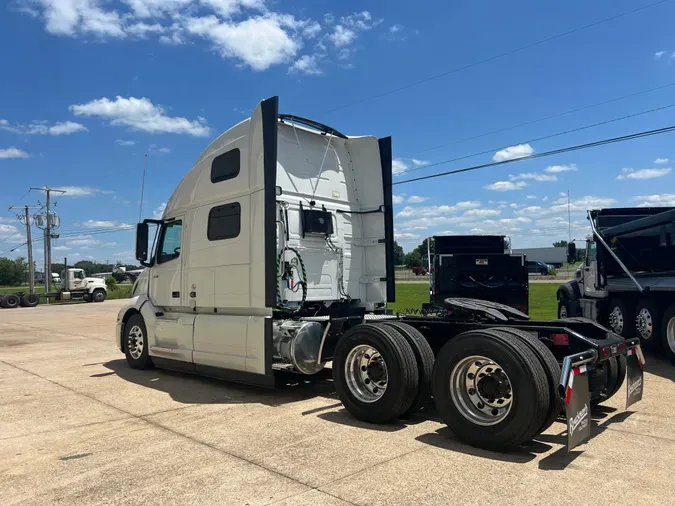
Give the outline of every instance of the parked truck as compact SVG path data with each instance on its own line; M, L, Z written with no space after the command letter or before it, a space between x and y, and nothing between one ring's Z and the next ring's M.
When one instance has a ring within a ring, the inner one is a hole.
M54 284L57 289L55 292L48 292L43 294L20 292L4 295L0 295L0 307L10 309L20 307L34 307L38 305L40 301L40 297L44 297L51 300L80 300L88 302L103 302L107 296L107 287L104 280L98 278L86 277L84 269L75 268L68 268L66 263L66 268L59 275L53 276Z
M528 272L525 256L517 254L513 255L509 252L507 238L503 236L459 235L455 236L437 236L433 237L434 247L430 302L440 306L446 298L472 298L501 303L512 307L526 314L529 310L529 289Z
M136 257L145 268L133 288L133 299L118 312L116 342L131 368L162 367L272 388L280 375L291 373L311 378L332 361L332 375L339 398L354 417L372 423L386 423L425 408L432 397L443 418L462 441L487 448L510 449L543 432L564 410L567 418L570 448L590 435L590 404L606 400L620 389L628 368L629 405L642 397L639 339L624 339L596 322L580 319L537 322L505 305L466 298L451 298L425 315L393 315L386 304L395 300L391 139L348 135L313 120L278 113L278 98L262 100L251 116L216 138L204 151L173 192L160 219L146 219L136 227Z
M549 247L535 248L513 249L513 254L527 255L527 260L533 262L539 262L558 268L562 267L567 260L567 248L563 246L564 247Z
M588 215L593 234L586 240L585 261L576 272L575 279L560 286L558 293L558 313L560 318L571 316L583 316L607 325L616 333L625 337L639 336L644 347L661 348L670 359L675 363L675 208L641 207L591 210ZM576 248L573 244L570 249L570 258L576 255Z

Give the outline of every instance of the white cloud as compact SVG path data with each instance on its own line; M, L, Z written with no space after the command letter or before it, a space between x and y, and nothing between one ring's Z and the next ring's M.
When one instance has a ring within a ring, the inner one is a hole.
M392 199L393 204L399 204L403 203L405 199L404 196L398 195L394 195L393 194Z
M512 181L523 180L533 180L539 182L548 182L557 181L557 176L548 174L534 173L523 173L516 175L509 175L509 179Z
M401 31L403 28L403 26L399 24L395 24L391 26L388 29L390 33L394 34Z
M21 158L28 158L30 155L24 151L14 147L12 147L5 149L0 149L0 159Z
M636 171L630 168L624 168L621 173L616 178L617 180L632 179L650 179L657 178L665 176L671 172L671 168L664 168L642 169Z
M406 172L409 168L408 164L404 161L401 159L393 159L392 164L392 174L395 176L401 175Z
M675 207L675 194L652 194L654 195L638 196L631 200L640 202L636 207Z
M137 37L141 38L145 38L149 34L156 34L163 33L167 30L165 27L157 23L151 24L147 24L143 22L139 22L129 26L126 28L126 32Z
M136 17L142 18L155 17L160 17L166 14L174 13L191 3L193 0L123 0L133 11ZM209 4L208 0L202 0L202 3Z
M20 242L25 241L25 237L23 233L19 230L17 226L5 224L0 224L0 242Z
M214 15L198 18L186 17L184 26L188 33L200 36L212 42L223 57L239 59L254 70L259 71L265 70L273 65L289 61L296 55L303 43L286 30L299 29L301 24L293 16L268 13L261 16L249 18L240 22L222 21Z
M89 234L79 236L75 239L66 239L67 246L75 246L80 247L81 250L89 250L92 246L105 247L113 247L118 245L114 242L106 242L93 236Z
M421 237L417 234L401 232L395 232L394 235L395 239L401 241L407 241L419 239Z
M191 121L183 117L173 117L167 116L165 110L162 106L153 104L148 98L137 98L133 97L127 98L117 96L114 101L104 97L84 104L71 105L70 109L76 116L96 116L110 120L112 125L121 125L151 133L166 133L187 134L195 136L207 136L210 132L209 127L205 125L203 121L195 120Z
M429 162L424 160L414 159L411 160L411 161L414 167L420 167L428 165Z
M356 32L352 30L341 25L336 25L333 32L328 37L331 42L338 48L346 46L352 43L357 37Z
M548 201L549 197L548 199L548 196L543 196L545 197L542 197L541 201L544 202Z
M465 212L463 216L480 218L500 215L502 211L495 209L472 209Z
M323 73L319 66L319 56L315 54L316 55L304 55L294 62L289 69L289 73L298 73L308 75L319 75Z
M501 150L497 151L493 157L493 162L500 162L519 158L530 155L534 153L534 149L528 144L518 144L520 145L511 146Z
M427 200L427 198L425 197L414 195L412 195L412 196L408 198L408 203L421 203Z
M36 0L43 8L43 16L45 20L46 30L51 33L57 35L75 36L79 34L91 34L100 37L122 38L126 35L122 26L122 21L117 11L106 11L101 8L97 0Z
M481 203L477 201L462 201L452 206L448 205L414 207L408 206L404 207L396 216L397 217L405 218L420 217L434 217L452 214L454 214L460 211L467 211L473 209L480 208Z
M556 165L550 166L545 169L545 172L550 173L557 173L571 171L577 171L578 169L576 165L577 164L572 164L568 165Z
M24 135L51 135L55 136L62 135L67 135L81 131L88 131L84 125L70 121L58 122L51 126L45 121L33 121L26 125L12 125L6 120L0 119L0 129L14 133Z
M519 190L529 185L525 181L520 181L515 183L510 181L499 181L494 183L484 186L484 188L489 190L501 192Z
M566 193L564 196L554 201L552 206L548 207L534 206L528 206L513 212L519 216L530 216L536 218L554 216L567 217L568 209ZM618 202L615 199L595 196L584 196L579 198L570 200L570 213L586 213L587 210L610 207Z
M526 198L529 199L537 199L537 196L533 195L526 195Z
M113 228L122 227L133 228L133 226L125 223L118 223L117 221L105 220L93 220L89 219L81 225L86 228Z
M656 158L653 163L658 164L668 164L669 160L668 158Z
M117 139L116 142L118 145L123 146L132 146L136 144L136 141L131 140L127 140Z
M103 193L101 190L89 187L67 186L62 186L54 189L66 191L61 196L68 197L73 197L92 196L98 193Z
M153 214L153 218L156 219L161 219L165 210L167 203L163 202L154 210Z
M654 59L658 60L667 52L662 50L654 53Z
M55 246L51 249L53 250L58 251L70 251L72 248L69 247L64 245L60 245L59 246Z
M316 37L321 31L321 25L315 21L311 21L304 27L302 31L303 35L309 39Z

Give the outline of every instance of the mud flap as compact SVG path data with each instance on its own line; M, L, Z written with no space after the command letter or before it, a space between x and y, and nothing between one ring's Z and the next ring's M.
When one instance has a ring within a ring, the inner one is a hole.
M583 443L590 438L591 432L590 403L590 397L589 384L586 365L570 368L568 381L565 392L565 409L567 421L568 443L568 452L577 446Z
M644 382L644 372L643 368L645 361L640 345L635 346L637 347L627 349L627 366L626 379L627 386L626 409L642 399Z

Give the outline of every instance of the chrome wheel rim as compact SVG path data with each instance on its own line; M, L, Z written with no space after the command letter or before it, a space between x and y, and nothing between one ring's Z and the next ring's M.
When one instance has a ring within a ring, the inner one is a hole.
M384 394L386 390L388 382L388 376L386 363L378 350L368 345L358 345L351 350L346 358L345 367L345 375L347 386L354 397L361 402L366 403L373 403L380 399Z
M131 356L135 359L139 359L143 353L144 343L144 337L143 332L139 326L135 325L130 329L128 334L127 343L127 347Z
M651 339L653 331L653 319L651 314L647 308L642 308L639 312L636 321L636 326L641 338L647 340Z
M667 341L671 351L675 354L675 316L669 320L666 329L666 333Z
M615 306L610 314L609 319L610 327L617 333L622 334L624 327L624 317L621 310L618 306Z
M559 313L559 317L562 318L566 318L567 316L567 309L565 305L562 305L560 308Z
M503 421L510 412L513 401L513 394L509 378L500 365L491 359L481 356L469 356L457 363L451 372L450 381L450 392L454 405L463 416L476 425L487 426L495 425Z

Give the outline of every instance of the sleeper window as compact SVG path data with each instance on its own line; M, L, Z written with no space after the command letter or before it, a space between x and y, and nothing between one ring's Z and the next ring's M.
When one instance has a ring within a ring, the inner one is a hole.
M210 241L229 239L239 236L241 225L241 207L239 203L232 203L212 208L209 213L207 231L207 236Z
M179 257L180 256L182 223L181 221L175 221L167 224L162 231L162 238L158 258L158 263L164 263Z
M212 162L211 173L211 182L216 183L235 178L240 173L240 150L236 148L214 158Z

